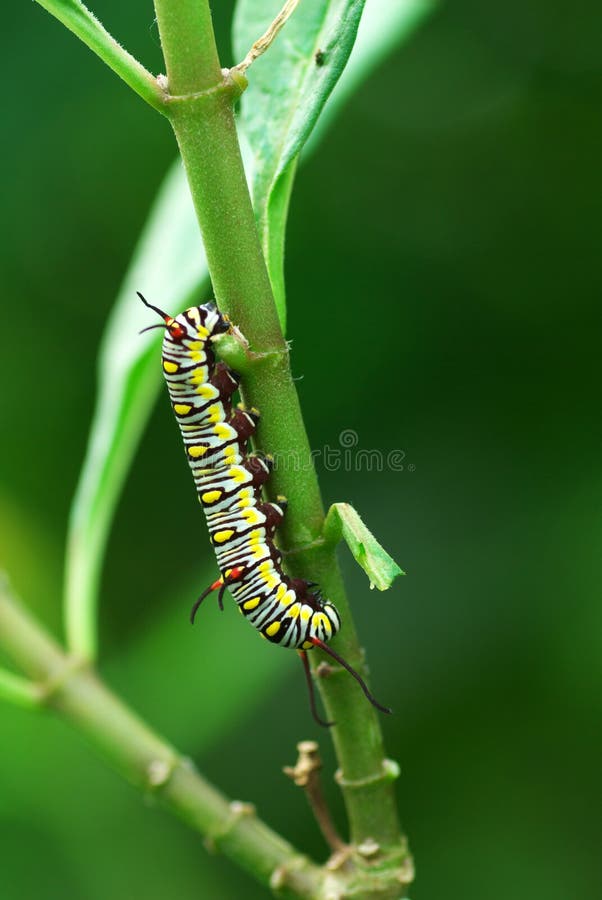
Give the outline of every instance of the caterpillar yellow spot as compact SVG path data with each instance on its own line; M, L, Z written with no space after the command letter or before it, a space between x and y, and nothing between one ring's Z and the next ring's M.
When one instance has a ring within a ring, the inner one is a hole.
M239 500L237 504L237 508L244 509L252 505L253 501L253 491L248 488L243 488L239 493Z
M250 611L254 609L259 605L261 599L260 597L256 597L251 599L244 602L242 606L244 610Z
M328 640L332 633L332 628L330 623L326 615L322 612L314 613L312 620L312 625L313 629L317 631L321 625L324 629L325 637Z
M302 649L311 649L313 646L312 642L310 641L305 641L302 645Z
M298 618L300 612L300 608L299 604L293 604L288 611L287 614L290 619L294 619Z
M188 455L193 458L197 458L202 456L208 451L208 447L197 445L187 447Z
M179 370L179 365L175 363L168 360L163 360L163 368L166 373L171 374L175 373Z
M307 621L310 619L311 615L311 610L307 607L303 607L301 610L300 616L303 621Z
M266 634L271 637L275 635L279 630L282 624L278 621L274 622L266 628Z
M203 503L211 504L216 502L222 496L222 492L218 490L213 490L205 492L201 495L201 499Z
M241 483L247 480L248 473L241 467L231 467L228 471L228 476L237 483Z
M221 404L215 404L207 409L207 416L208 422L213 424L219 422L223 415L223 409Z
M241 516L247 523L252 524L257 524L260 520L260 515L256 509L250 508L244 511Z
M323 613L319 612L315 613L312 619L312 624L315 629L318 629L321 625L326 627L328 623L327 617Z
M205 383L207 378L207 371L206 367L199 367L191 372L189 376L189 380L192 385L197 385Z
M216 532L213 536L213 541L216 543L223 543L230 539L234 533L234 530L231 529L227 529L222 531Z
M227 424L221 423L215 426L213 430L216 436L221 440L225 440L229 438L231 429ZM226 447L226 452L232 450L236 452L235 448Z
M196 393L204 399L212 399L218 396L218 392L216 388L212 385L207 383L202 383L196 389Z
M188 404L174 404L174 410L177 415L186 415L192 410L192 406Z

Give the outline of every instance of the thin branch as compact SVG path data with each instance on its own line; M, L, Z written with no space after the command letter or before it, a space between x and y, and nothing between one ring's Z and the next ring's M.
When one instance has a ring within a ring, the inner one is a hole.
M114 39L90 10L79 0L36 0L40 5L61 22L108 65L119 77L156 110L165 114L165 93L153 75Z
M283 7L266 31L260 38L256 40L247 54L243 61L233 68L243 74L252 63L268 49L280 31L297 7L299 0L286 0Z
M19 706L30 709L40 706L41 694L38 685L9 671L4 669L0 669L0 698Z
M317 741L303 741L296 744L299 755L294 767L285 766L283 770L285 774L293 780L296 785L303 788L310 806L326 842L332 851L338 854L346 854L350 848L343 841L339 835L334 824L324 796L319 773L322 767Z
M11 596L6 579L0 575L0 649L31 677L39 682L43 702L75 725L129 781L147 793L153 791L168 809L205 837L207 843L223 852L267 887L277 883L285 894L308 898L318 895L323 872L259 819L251 806L236 801L230 802L166 741L158 735L103 684L89 668L68 657L32 616Z

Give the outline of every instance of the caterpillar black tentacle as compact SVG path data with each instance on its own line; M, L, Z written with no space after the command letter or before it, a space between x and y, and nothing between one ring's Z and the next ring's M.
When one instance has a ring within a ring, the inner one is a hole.
M211 342L218 335L235 329L212 303L192 307L176 317L170 316L138 294L141 300L164 320L165 333L162 354L162 365L173 410L181 431L186 455L206 517L221 576L204 591L194 604L190 616L192 623L203 600L213 591L218 591L218 605L223 609L223 595L227 587L243 615L270 642L298 650L304 665L312 714L320 725L327 727L333 724L322 720L317 712L314 689L306 653L315 646L325 651L354 677L373 706L386 713L391 711L376 701L360 676L348 663L327 645L340 628L340 616L333 604L325 600L314 582L287 576L282 569L282 555L274 542L274 535L285 514L287 502L284 496L270 502L262 500L261 489L268 479L274 462L269 455L247 452L248 442L256 430L259 414L257 410L231 404L242 377L222 362L216 362Z
M298 653L301 659L303 665L309 697L310 709L315 720L321 727L331 727L337 724L333 721L326 721L322 719L318 712L317 708L314 685L306 650L299 650Z

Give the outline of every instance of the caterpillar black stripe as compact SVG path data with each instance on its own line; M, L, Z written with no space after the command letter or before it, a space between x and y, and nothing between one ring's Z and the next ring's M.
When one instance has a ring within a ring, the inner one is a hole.
M329 726L318 715L306 651L317 645L350 672L374 706L387 714L391 711L377 702L358 673L327 644L340 628L340 618L333 604L324 600L314 584L303 579L289 577L282 571L282 556L274 542L275 531L284 516L286 499L269 502L262 500L261 489L269 477L271 466L269 457L247 452L247 442L254 433L259 415L257 411L232 406L232 397L239 385L240 377L223 362L216 362L211 342L217 336L232 329L229 320L211 303L193 307L173 318L151 304L139 293L140 299L163 318L165 331L162 354L162 366L173 410L179 425L198 496L205 513L221 576L199 597L191 612L192 622L200 604L210 592L217 590L219 604L222 609L224 591L228 588L243 615L270 642L298 650L304 665L312 712L319 724Z

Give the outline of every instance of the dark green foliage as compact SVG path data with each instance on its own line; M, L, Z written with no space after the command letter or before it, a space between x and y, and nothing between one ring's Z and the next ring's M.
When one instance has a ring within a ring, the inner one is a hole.
M596 811L586 799L599 794L600 619L598 594L599 448L593 437L597 411L600 277L598 237L601 71L595 35L600 34L599 7L585 3L569 22L554 20L543 3L488 5L460 2L437 14L401 54L368 83L298 179L287 244L288 326L305 414L314 446L337 445L341 430L355 428L362 447L406 450L404 472L320 472L326 500L349 499L408 572L387 594L372 593L352 561L347 566L354 607L378 683L398 714L385 725L389 752L403 760L400 796L419 871L412 900L462 896L462 900L504 900L517 894L549 900L600 893ZM29 4L7 12L6 70L21 75L4 98L13 136L4 143L8 229L2 241L6 308L28 336L3 330L5 386L18 370L24 390L44 392L37 418L45 453L30 439L29 414L15 390L2 393L1 556L18 588L47 621L56 622L66 514L82 458L94 391L92 358L139 226L173 153L167 129L61 29ZM103 582L102 632L107 679L235 795L249 800L248 768L261 786L260 812L300 847L324 852L304 804L278 773L299 735L299 710L289 699L303 689L292 659L267 652L232 612L206 611L201 644L185 623L189 601L206 581L209 551L174 434L163 428L163 415L152 420L144 454L121 503ZM1 706L0 826L10 858L7 900L70 895L73 899L264 896L229 864L200 854L197 838L159 811L150 810L61 723ZM139 8L110 8L111 23L127 45L149 58L157 52L151 11L141 29ZM197 562L174 595L166 595L169 516L186 522L179 549ZM22 67L25 45L36 66ZM168 476L175 486L171 497L161 487ZM248 682L264 665L270 677ZM37 881L30 865L43 853ZM261 690L279 682L272 699Z

